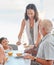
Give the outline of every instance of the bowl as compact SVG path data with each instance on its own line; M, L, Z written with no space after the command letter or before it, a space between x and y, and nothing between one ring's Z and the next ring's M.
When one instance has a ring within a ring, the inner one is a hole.
M11 56L12 56L13 53L12 52L8 52L8 55Z

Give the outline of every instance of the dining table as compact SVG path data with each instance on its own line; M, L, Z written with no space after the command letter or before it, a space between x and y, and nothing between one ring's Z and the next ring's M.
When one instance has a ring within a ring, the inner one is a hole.
M29 59L24 59L23 57L25 53L22 53L22 56L18 56L15 54L19 53L18 50L11 50L12 54L10 57L8 54L8 52L5 52L6 57L8 58L6 62L5 61L5 65L30 65L31 64L31 60ZM10 51L9 50L9 52L10 52Z

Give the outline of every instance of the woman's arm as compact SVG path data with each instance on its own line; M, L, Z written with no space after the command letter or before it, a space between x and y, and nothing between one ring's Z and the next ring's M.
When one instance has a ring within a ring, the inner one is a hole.
M35 41L35 46L36 48L39 44L41 40L41 35L38 31L38 36L36 42Z
M22 44L21 43L21 38L25 25L25 20L23 20L21 26L20 31L18 37L18 41L15 43L18 45Z
M20 40L24 29L25 25L25 20L23 20L21 26L20 31L18 37L19 41Z
M38 28L38 32L37 41L36 39L35 44L36 48L39 44L41 40L42 36L39 30L40 25L41 21L40 19L39 21Z

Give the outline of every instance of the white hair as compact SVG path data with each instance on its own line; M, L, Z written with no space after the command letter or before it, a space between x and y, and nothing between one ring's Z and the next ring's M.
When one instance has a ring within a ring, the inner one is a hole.
M43 25L42 25L45 29L45 30L47 33L51 32L51 31L53 27L52 22L50 20L46 19L45 18L42 22Z

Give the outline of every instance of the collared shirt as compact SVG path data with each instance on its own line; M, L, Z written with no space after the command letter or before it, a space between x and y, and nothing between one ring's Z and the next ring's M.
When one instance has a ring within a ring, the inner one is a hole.
M44 37L43 38L38 50L37 57L45 60L54 60L54 39L53 35L51 35L50 33L48 34Z

